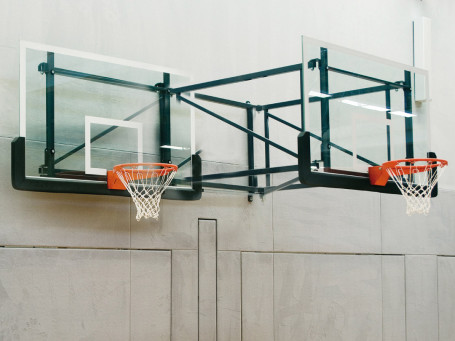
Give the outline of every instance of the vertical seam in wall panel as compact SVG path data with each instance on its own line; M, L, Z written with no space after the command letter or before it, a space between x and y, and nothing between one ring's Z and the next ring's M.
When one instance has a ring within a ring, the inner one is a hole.
M380 253L382 254L384 253L383 242L383 231L382 212L382 203L383 195L381 194L379 194L379 217L380 235Z
M439 305L439 301L440 303L439 296L439 258L436 254L435 259L436 257L436 280L437 298L436 304L437 306L437 312L438 326L437 330L438 336L438 341L440 338L440 321L439 310L440 312Z
M383 255L381 255L381 297L381 312L382 326L381 331L382 335L381 339L384 341L384 280L383 261Z
M130 239L129 262L130 274L129 272L130 277L129 284L130 289L129 296L129 307L130 305L129 312L129 338L131 341L132 337L132 264L131 257L132 259L131 242L131 237ZM131 219L130 221L130 227L131 225Z
M217 226L218 228L218 223L217 219L214 220L215 226L215 341L217 340L218 332L218 231Z
M272 251L275 252L275 243L274 220L274 193L272 193L271 206L272 214L271 212L271 216L272 234ZM273 182L273 177L272 180Z
M406 341L408 339L408 335L407 330L408 332L407 325L407 306L408 302L407 291L407 277L406 266L407 258L405 254L403 257L404 263L403 261L404 271L404 286L405 304L405 337Z
M169 309L170 313L169 315L170 321L170 330L169 335L170 337L170 341L172 341L173 337L172 333L173 329L173 323L172 319L173 315L173 270L173 250L170 250L170 305Z
M198 294L197 297L197 334L198 338L197 338L199 341L200 331L200 225L201 219L198 219L197 238L197 289Z
M217 219L206 219L208 218L203 219L199 218L198 221L198 340L200 335L200 325L201 321L200 316L201 318L200 311L200 302L201 297L200 286L201 283L200 278L201 274L199 266L201 259L201 255L200 246L201 248L200 240L201 236L200 229L200 225L201 221L205 221L216 224L214 230L215 231L210 230L211 224L210 225L208 233L211 237L214 231L215 242L215 295L214 299L215 309L215 340L217 336L217 322L218 318L217 301L218 286L217 279L217 273L218 269L217 264L217 257L218 247L217 240L218 242L217 233ZM210 253L212 250L210 244Z
M275 255L276 254L272 253L272 316L273 320L272 321L273 333L274 337L272 338L276 341L277 340L276 335L275 320L275 293L274 289L275 279Z
M241 341L243 341L243 253L244 252L240 251L240 323Z
M131 203L131 198L128 199L129 211L129 221L128 219L129 227L129 247L130 265L129 263L130 269L130 303L129 322L129 327L130 335L129 337L131 341L132 339L132 249L132 212L131 207L132 201Z

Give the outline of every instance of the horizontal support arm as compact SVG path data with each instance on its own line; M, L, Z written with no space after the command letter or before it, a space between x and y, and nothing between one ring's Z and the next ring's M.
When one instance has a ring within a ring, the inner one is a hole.
M286 101L275 103L259 106L258 105L258 109L259 111L264 110L268 110L286 107L292 106L301 105L302 101L299 99L295 100Z
M163 88L155 86L133 82L118 79L96 75L80 72L59 68L54 68L53 70L56 75L62 76L84 80L107 84L129 88L140 90L150 91L155 92L163 91Z
M207 101L226 105L240 108L247 109L255 108L256 106L252 104L248 103L240 102L222 98L203 94L196 93L195 96L196 99L199 99Z
M214 174L202 175L199 179L200 181L209 180L217 180L221 179L241 177L248 176L269 174L289 172L298 171L298 165L292 165L290 166L286 166L266 168L247 170L234 172L218 173ZM197 182L193 177L188 177L183 180Z
M327 69L329 71L349 76L362 79L373 82L380 83L390 86L392 88L396 88L409 89L409 86L405 85L400 82L392 82L360 74L340 69L328 66Z
M361 95L379 92L390 90L390 86L374 86L376 87L371 87L365 88L346 91L330 94L329 93L330 97L323 98L330 100L348 97ZM317 96L314 96L309 98L309 102L311 103L318 102L322 100L322 98Z
M296 71L300 71L302 68L302 64L298 63L300 64L296 64L278 68L252 73L237 76L206 82L196 84L172 89L170 89L171 93L178 93L176 94L197 90L214 87L230 84L262 78L270 76L282 74Z

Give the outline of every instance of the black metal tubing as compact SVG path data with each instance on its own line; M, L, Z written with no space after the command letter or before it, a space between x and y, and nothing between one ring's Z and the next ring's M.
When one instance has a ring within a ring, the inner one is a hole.
M284 166L267 168L248 170L232 172L218 173L214 174L202 175L198 180L193 177L187 177L182 180L189 181L197 182L199 181L216 180L230 178L243 177L248 176L269 174L289 172L298 171L299 169L298 165L292 165L288 166Z
M312 187L304 184L284 184L277 186L255 187L244 186L236 185L224 184L208 182L202 182L202 187L221 189L233 190L237 191L252 192L252 191L256 194L266 195L279 190L292 190L297 189L308 188ZM298 181L298 178L295 179L288 182L293 182Z
M414 158L413 134L413 117L405 117L405 126L406 148L406 158ZM411 74L409 71L405 71L404 78L405 76L405 83L407 87L404 91L404 108L406 113L412 114L412 104L411 81Z
M199 99L207 101L226 105L245 109L255 108L256 106L250 103L245 103L231 100L204 94L196 93L194 95L196 99Z
M280 108L299 105L303 102L302 101L301 99L296 99L298 100L292 100L274 103L265 105L257 106L258 111L265 110L275 109Z
M298 137L299 161L298 160L299 174L299 179L301 183L309 186L320 187L326 187L350 189L395 194L401 194L401 193L397 186L391 181L388 182L386 186L375 186L370 184L369 177L359 177L348 175L328 173L318 172L311 171L310 132L301 132Z
M203 188L200 182L199 181L201 177L202 173L202 161L200 155L196 154L192 155L192 178L196 180L195 182L192 182L192 188L195 193L199 193L199 198L197 199L200 199Z
M248 164L248 168L249 170L253 170L255 166L254 163L254 137L250 134L248 134L247 138ZM251 131L254 131L253 120L253 108L248 108L246 109L247 113L247 129ZM258 184L257 177L255 176L249 176L248 179L248 185L251 187L257 187L257 182ZM248 198L250 202L254 199L253 198L251 194Z
M47 52L47 63L46 82L46 145L44 158L45 160L45 166L44 173L50 176L53 176L55 172L55 103L55 87L54 72L52 71L54 67L54 53L50 52Z
M272 114L268 113L268 117L273 119L285 125L298 131L301 131L301 128L289 122L284 120L279 117Z
M321 112L321 135L322 139L321 144L321 159L323 163L324 167L331 168L330 141L330 124L329 101L327 98L321 98L320 102ZM320 71L320 92L324 94L328 94L329 90L328 81L329 83L328 74L328 57L326 48L320 48L320 54L321 56L319 69Z
M269 113L267 109L265 109L264 112L264 136L267 140L268 139L270 138L269 133ZM266 168L270 168L270 147L268 142L265 142L265 166ZM270 174L266 174L266 186L270 186L271 183L271 179Z
M281 184L276 186L264 188L264 194L269 194L276 191L282 190L291 185L299 181L299 177L296 177Z
M85 148L85 143L81 144L65 154L55 160L55 164L59 163L60 162L84 148ZM155 102L150 104L136 112L124 119L125 121L129 121L134 118L141 114L155 105L156 105L157 102ZM91 143L92 143L116 129L120 127L116 126L113 126L109 128L108 128L92 138L91 139Z
M314 186L309 186L305 184L299 183L295 184L292 184L280 189L281 190L291 190L307 188L311 188ZM272 186L271 188L273 188Z
M304 77L303 66L302 64L302 68L300 71L300 96L301 116L301 131L305 131L305 104L303 98L304 100Z
M209 188L222 189L238 191L244 191L249 193L250 194L264 194L264 189L263 187L251 186L244 186L238 185L226 184L207 182L201 182L201 186Z
M171 93L177 94L208 88L241 82L248 81L260 78L292 72L302 70L302 64L295 64L287 66L256 72L227 78L206 82L196 84L172 89L169 89Z
M431 197L437 197L438 195L438 181L433 188L431 193ZM430 174L429 179L434 178L432 177L436 174L433 174L438 172L438 167L437 167L430 169ZM437 157L436 153L432 152L428 152L427 154L427 158L437 158Z
M264 142L268 143L272 146L288 154L297 158L298 154L293 152L290 150L252 131L215 113L215 112L211 111L184 97L180 95L176 95L178 99L194 107L201 111L206 113L232 126L246 133L255 137Z
M170 75L167 73L163 73L163 83L159 85L162 86L162 90L160 92L160 98L159 102L160 106L160 146L171 146L171 120L170 97L170 93L166 90L170 84ZM160 148L160 157L162 163L171 163L171 148Z
M391 88L387 86L386 86L374 86L376 87L371 87L352 90L335 93L329 94L331 96L324 99L330 100L348 97L361 95L373 93L386 91L386 90ZM309 102L312 103L321 101L323 99L320 97L314 96L309 98Z
M62 180L54 178L42 177L30 178L25 175L25 137L16 137L11 144L11 174L12 186L17 190L44 192L63 193L88 194L122 196L129 197L128 191L116 190L108 190L106 181L74 181ZM191 189L168 187L161 198L172 200L199 200L203 192L194 189L196 186ZM193 161L193 177L197 176L197 172L201 170L200 158L196 154L196 158Z
M387 110L386 115L386 119L390 121L391 119L391 112L390 114L391 106L391 94L390 89L388 89L385 91L386 103L386 108ZM391 161L391 138L390 125L387 125L386 130L387 128L387 155L388 161Z
M89 81L107 84L129 88L147 91L158 92L162 90L162 88L145 84L138 83L107 77L101 76L80 72L59 68L52 68L56 75L62 76L84 80Z
M331 67L327 65L326 70L345 75L370 81L390 86L391 88L402 89L409 89L410 91L410 85L406 84L396 83L364 75L344 70L332 67ZM321 61L321 65L322 67L322 63Z

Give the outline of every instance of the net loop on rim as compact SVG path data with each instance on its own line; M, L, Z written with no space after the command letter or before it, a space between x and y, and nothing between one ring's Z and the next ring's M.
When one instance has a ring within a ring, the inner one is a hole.
M161 163L131 163L118 165L114 167L113 172L120 180L130 194L137 209L136 220L139 221L143 216L145 219L152 218L157 220L159 216L161 196L174 177L178 168L177 165Z
M447 160L428 158L430 159L406 159L387 162L382 165L390 177L398 187L406 200L407 206L406 214L411 215L414 213L428 215L431 205L431 193L438 180L448 164Z

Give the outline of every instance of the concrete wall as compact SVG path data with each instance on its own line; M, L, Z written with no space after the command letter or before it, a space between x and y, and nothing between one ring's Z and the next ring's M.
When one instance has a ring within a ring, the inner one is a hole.
M455 216L452 210L455 200L453 169L447 171L440 196L433 201L432 211L428 217L407 217L402 197L343 190L315 189L278 192L248 203L244 194L208 192L197 202L162 201L160 222L135 221L133 204L126 198L22 192L13 190L10 183L10 142L19 132L19 39L27 40L162 65L189 71L197 82L299 62L301 34L404 63L412 64L412 21L424 15L432 19L432 140L435 150L450 161L454 153L450 137L452 79L450 34L455 31L450 15L455 8L451 0L316 1L133 1L1 0L0 19L0 101L2 109L0 135L0 339L5 340L439 340L453 340L455 308ZM199 148L211 144L199 132L196 143ZM207 122L199 117L198 132L210 129ZM243 163L244 155L234 153L233 159ZM229 141L220 140L221 147L229 149Z

